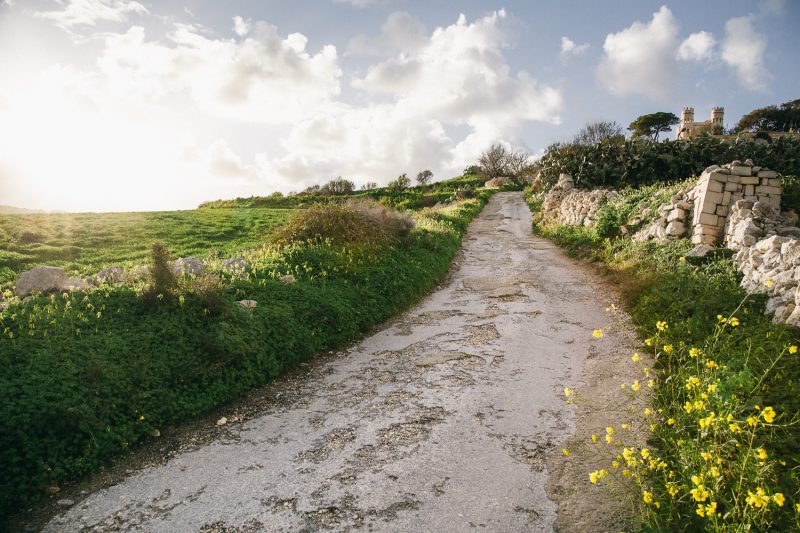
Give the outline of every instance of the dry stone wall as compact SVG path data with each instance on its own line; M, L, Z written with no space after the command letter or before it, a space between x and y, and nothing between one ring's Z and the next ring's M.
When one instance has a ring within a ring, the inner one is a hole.
M574 188L574 182L570 174L561 174L557 183L545 196L542 207L543 216L547 219L554 220L562 224L592 227L596 224L598 211L608 201L617 199L621 196L615 190L597 189L590 191L581 191Z

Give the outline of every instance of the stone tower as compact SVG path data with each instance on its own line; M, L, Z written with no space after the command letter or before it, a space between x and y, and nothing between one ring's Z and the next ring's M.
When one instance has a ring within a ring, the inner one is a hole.
M686 107L682 110L681 117L681 129L685 125L693 124L694 120L694 107Z
M721 128L723 127L724 111L724 107L713 107L711 113L711 118L712 128L720 127Z

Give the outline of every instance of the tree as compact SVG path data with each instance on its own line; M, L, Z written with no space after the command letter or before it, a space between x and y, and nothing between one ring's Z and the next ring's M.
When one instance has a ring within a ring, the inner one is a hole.
M355 183L340 176L331 180L320 189L320 194L328 194L339 195L352 193L355 188Z
M429 170L425 170L421 171L417 174L416 178L417 184L424 185L428 184L433 176L433 173Z
M797 130L800 126L800 99L786 102L778 106L774 105L756 109L748 113L741 118L733 130L736 132L777 131L787 131L791 129Z
M508 152L506 160L506 168L514 177L521 178L523 174L530 170L532 166L531 157L529 153L521 151L517 151L513 152Z
M677 124L681 121L675 114L667 112L655 112L657 113L648 114L640 116L628 126L628 130L631 130L635 136L647 137L653 141L657 143L659 134L662 132L670 131L672 126Z
M370 181L363 184L361 187L362 190L372 190L377 188L378 184L375 182Z
M482 172L487 178L492 179L505 174L507 170L509 151L502 145L496 142L487 150L483 152L479 158L479 163Z
M598 121L588 123L576 134L573 140L574 144L589 146L597 144L605 140L617 139L623 136L623 127L615 121Z
M406 173L400 175L397 179L390 182L387 187L394 190L401 190L409 187L411 182L410 178L407 177Z

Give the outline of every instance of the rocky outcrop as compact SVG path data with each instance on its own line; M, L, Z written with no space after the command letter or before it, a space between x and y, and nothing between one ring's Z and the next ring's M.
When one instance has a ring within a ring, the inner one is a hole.
M241 256L233 258L227 259L222 261L221 268L223 271L234 274L242 274L251 268L251 263Z
M597 220L597 215L601 207L611 200L619 199L620 195L616 191L604 189L597 189L590 191L575 190L573 178L568 174L561 174L557 183L545 196L542 207L542 213L544 218L557 221L562 224L577 225L589 227L594 226Z
M500 176L502 177L497 177L489 180L484 183L484 187L489 188L499 188L508 184L511 178Z

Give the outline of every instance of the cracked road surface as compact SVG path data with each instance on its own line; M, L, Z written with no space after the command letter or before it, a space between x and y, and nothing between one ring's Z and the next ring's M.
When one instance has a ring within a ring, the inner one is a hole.
M602 290L587 273L548 242L531 235L531 217L521 193L497 193L471 225L446 284L408 312L353 347L321 363L285 397L250 420L224 426L212 442L179 453L164 464L142 469L115 486L91 494L44 526L47 532L78 531L230 532L235 531L466 531L474 528L489 531L552 531L558 507L546 494L547 461L576 429L573 415L563 401L563 387L579 382L584 359L612 353L613 342L594 343L590 330L606 322Z

